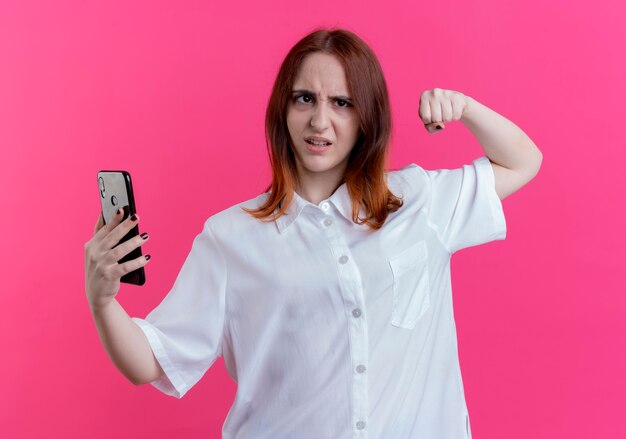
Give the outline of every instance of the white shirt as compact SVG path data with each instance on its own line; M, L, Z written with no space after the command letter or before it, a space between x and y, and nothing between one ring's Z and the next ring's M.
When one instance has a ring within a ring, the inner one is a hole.
M223 426L223 438L269 438L470 439L470 426L459 365L450 280L450 256L459 249L506 237L506 227L501 203L496 193L493 170L487 157L480 157L471 164L452 170L425 170L414 164L387 174L388 185L393 194L403 197L405 205L390 215L381 230L371 233L367 226L352 223L350 201L345 184L317 206L296 195L286 214L274 222L263 223L244 212L240 207L257 207L267 198L266 193L210 217L197 237L170 293L145 319L132 319L143 329L165 374L151 384L166 394L181 398L203 375L219 356L223 356L228 373L238 384L236 397Z

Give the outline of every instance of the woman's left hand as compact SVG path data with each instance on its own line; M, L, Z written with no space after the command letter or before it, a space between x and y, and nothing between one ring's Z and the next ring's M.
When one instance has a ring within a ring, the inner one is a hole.
M463 94L459 92L434 88L435 89L423 91L420 97L419 115L429 133L435 133L445 128L445 123L453 121L460 120L471 99Z

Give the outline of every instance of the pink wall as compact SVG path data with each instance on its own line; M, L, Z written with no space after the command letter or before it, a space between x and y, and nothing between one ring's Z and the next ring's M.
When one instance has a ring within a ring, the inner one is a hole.
M508 225L508 239L459 252L453 259L453 279L461 361L474 436L481 439L622 437L625 427L626 388L624 246L624 146L625 8L622 1L579 1L502 0L421 2L319 1L242 2L68 1L0 1L0 174L3 289L0 294L0 390L0 429L9 438L173 438L217 438L236 389L220 360L182 401L163 395L149 386L134 387L110 364L91 319L84 294L83 245L90 236L99 211L95 175L99 169L124 168L133 174L142 229L152 236L145 249L152 255L146 287L124 287L117 298L132 316L145 316L169 289L205 217L260 193L269 177L263 133L263 113L275 73L288 48L316 25L338 25L358 32L378 53L389 83L395 119L394 168L414 161L429 169L460 166L483 154L478 143L461 123L449 124L444 132L429 136L417 118L420 92L435 87L461 91L508 117L529 134L544 154L543 166L537 179L503 202Z

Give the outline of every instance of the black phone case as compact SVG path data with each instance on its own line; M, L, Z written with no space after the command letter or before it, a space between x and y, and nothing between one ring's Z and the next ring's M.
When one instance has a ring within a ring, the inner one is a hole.
M136 213L136 208L130 174L125 171L111 171L103 170L98 173L98 182L102 209L102 213L105 223L108 221L118 208L123 208L124 212L123 220L127 218L131 215ZM146 281L144 267L138 269L128 273L120 278L121 282L139 285L144 285ZM138 247L118 261L120 264L130 260L136 259L142 255L141 247ZM120 240L116 246L138 235L139 230L137 225Z

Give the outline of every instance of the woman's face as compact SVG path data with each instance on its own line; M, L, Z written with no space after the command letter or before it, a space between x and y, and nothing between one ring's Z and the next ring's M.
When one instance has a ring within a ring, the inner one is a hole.
M296 160L298 172L301 177L307 174L311 177L323 176L340 181L346 169L349 155L358 138L359 130L358 117L349 94L344 69L340 62L335 56L317 52L307 56L303 62L295 80L287 113L287 123Z

